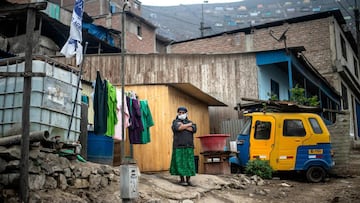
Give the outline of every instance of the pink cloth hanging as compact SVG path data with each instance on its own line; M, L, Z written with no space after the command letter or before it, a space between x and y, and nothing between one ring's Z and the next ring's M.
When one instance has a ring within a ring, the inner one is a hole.
M113 138L117 140L122 140L122 114L121 109L122 111L121 105L122 101L121 103L122 97L121 99L122 92L121 90L117 90L117 117L118 121L116 125L115 126L115 133ZM126 100L125 95L124 96L124 117L125 115L124 125L125 131L124 129L125 134L124 136L124 140L126 140L126 127L127 129L130 125L129 121L130 117L130 116Z

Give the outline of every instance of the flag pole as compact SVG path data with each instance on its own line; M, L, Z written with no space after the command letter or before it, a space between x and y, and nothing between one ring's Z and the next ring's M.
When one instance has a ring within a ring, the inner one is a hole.
M81 78L83 70L84 61L87 48L88 44L88 42L85 42L84 52L83 57L83 59L80 65L80 69L78 78L76 91L74 104L73 105L72 114L70 120L70 122L68 130L67 139L69 139L72 123L73 117L74 117L74 113L76 108L77 100L79 89Z

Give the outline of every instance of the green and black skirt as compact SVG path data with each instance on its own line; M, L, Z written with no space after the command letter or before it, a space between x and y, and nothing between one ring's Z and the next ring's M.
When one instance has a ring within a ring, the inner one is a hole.
M171 175L188 176L195 176L196 174L195 164L194 155L194 149L192 148L175 148L177 149L173 149L171 162L170 167L170 173Z

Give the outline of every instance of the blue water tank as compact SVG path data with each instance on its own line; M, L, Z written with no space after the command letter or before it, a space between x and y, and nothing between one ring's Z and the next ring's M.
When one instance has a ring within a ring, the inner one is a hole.
M98 135L93 132L89 131L88 133L87 154L88 161L102 164L113 165L113 155L114 143L113 138L105 135Z
M237 138L237 148L239 155L239 161L241 166L245 167L250 158L250 154L249 150L250 144L250 139L249 135L247 135L239 134Z

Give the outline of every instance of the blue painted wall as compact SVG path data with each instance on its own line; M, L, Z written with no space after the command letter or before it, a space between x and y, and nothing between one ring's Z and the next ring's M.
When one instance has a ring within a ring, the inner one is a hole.
M274 65L272 63L271 65L261 66L258 69L259 99L263 100L267 100L269 99L268 92L270 95L271 91L271 79L279 83L279 94L280 100L287 100L289 99L288 94L289 85L288 84L288 76L286 72L280 71L281 70Z
M270 64L288 61L290 56L286 55L285 51L277 50L278 51L274 51L262 52L256 53L256 62L258 66Z
M293 88L293 82L291 77L293 69L295 69L301 74L309 81L316 85L327 97L339 105L340 103L340 97L336 93L332 91L330 86L323 81L313 72L309 68L311 67L304 67L292 53L287 54L285 50L274 50L272 51L268 51L260 52L256 53L256 63L258 67L259 99L264 100L268 100L269 98L268 93L272 92L271 91L271 79L279 83L279 94L280 100L288 100L289 98L288 92L290 88ZM276 67L278 63L285 63L289 72L289 73L282 72ZM291 67L289 71L289 66L293 66Z
M258 73L259 95L259 99L264 100L268 100L269 98L268 93L271 93L271 79L279 83L279 94L280 100L288 100L289 80L288 74L279 70L279 68L277 68L275 63L284 63L282 62L288 63L289 57L284 51L272 51L270 52L260 52L256 54L256 60L258 67Z

